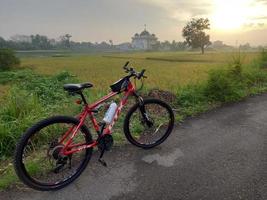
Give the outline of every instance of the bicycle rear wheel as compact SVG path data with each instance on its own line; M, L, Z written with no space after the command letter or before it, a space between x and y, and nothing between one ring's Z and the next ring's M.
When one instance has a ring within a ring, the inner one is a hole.
M60 151L65 145L59 143L60 140L67 131L71 131L79 124L79 120L75 118L66 116L56 116L41 121L28 129L18 142L15 152L14 163L15 170L18 176L25 184L34 189L43 191L46 190L57 190L69 184L73 181L80 175L87 165L92 155L92 147L67 156L60 155ZM83 143L88 144L92 142L91 134L84 124L78 131L76 136L73 139L72 144Z
M129 142L136 146L147 149L148 148L152 148L160 144L165 141L172 131L174 124L174 114L170 106L164 102L158 99L145 99L143 103L143 110L138 103L136 104L130 109L125 118L124 125L124 131L125 135Z

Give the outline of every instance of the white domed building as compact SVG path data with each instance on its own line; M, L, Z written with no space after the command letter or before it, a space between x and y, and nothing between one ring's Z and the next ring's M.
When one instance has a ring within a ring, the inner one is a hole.
M136 33L132 38L132 48L139 50L151 50L153 47L153 45L156 45L158 41L157 40L157 36L156 38L155 34L150 34L145 28L140 34Z

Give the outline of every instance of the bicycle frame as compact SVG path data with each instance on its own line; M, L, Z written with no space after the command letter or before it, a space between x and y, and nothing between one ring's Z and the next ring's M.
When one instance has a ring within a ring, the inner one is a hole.
M94 116L93 111L96 107L111 98L120 93L117 92L110 92L109 94L103 97L94 103L89 105L87 104L86 103L82 112L79 116L80 123L76 126L71 127L63 136L59 143L63 144L64 140L66 142L62 151L63 155L69 155L77 152L87 148L92 148L96 146L97 146L98 142L97 140L92 140L94 141L90 144L71 144L73 139L76 135L78 131L84 123L85 120L88 115L89 117L95 130L99 133L100 131L100 127L97 122L97 121ZM112 122L104 129L102 134L112 134L111 131L121 112L122 108L126 105L128 98L134 94L135 94L135 87L130 81L127 89L124 93L124 95L121 100L118 107L117 108ZM66 141L65 140L68 138L69 135L71 137Z

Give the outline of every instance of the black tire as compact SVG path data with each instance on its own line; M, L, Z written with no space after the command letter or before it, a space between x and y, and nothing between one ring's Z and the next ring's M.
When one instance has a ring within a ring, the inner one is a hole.
M128 141L132 144L138 147L140 147L146 149L152 148L160 144L165 141L172 131L172 130L174 126L174 114L171 107L166 103L158 99L144 99L144 105L145 109L150 105L159 106L165 110L168 119L168 123L165 125L166 129L165 131L161 131L164 133L157 140L151 143L142 143L135 138L133 133L131 133L130 127L131 119L133 115L139 113L140 120L140 116L141 114L140 107L139 103L136 103L128 112L125 118L124 125L124 133ZM155 111L155 115L160 116L162 113ZM146 126L146 125L142 120L139 122L144 124L141 126Z
M91 157L92 153L92 148L88 148L83 151L84 155L81 159L81 163L74 171L70 176L66 177L62 177L62 181L50 183L43 183L33 178L26 169L24 162L25 158L24 151L26 151L27 145L29 145L33 142L31 138L37 136L43 130L50 125L59 125L61 124L74 125L74 126L79 124L79 120L75 118L67 116L56 116L49 118L45 119L37 123L27 130L22 136L18 142L16 148L14 158L14 167L17 174L21 181L30 187L34 189L42 191L53 190L57 190L64 187L74 181L83 171L86 167ZM86 143L91 143L92 139L91 135L87 127L84 124L80 129L83 138L85 139ZM36 151L34 155L38 155L39 151ZM71 167L67 168L71 170ZM41 144L44 146L46 144ZM71 163L73 161L68 161ZM48 150L47 153L48 156ZM52 174L52 172L49 173Z

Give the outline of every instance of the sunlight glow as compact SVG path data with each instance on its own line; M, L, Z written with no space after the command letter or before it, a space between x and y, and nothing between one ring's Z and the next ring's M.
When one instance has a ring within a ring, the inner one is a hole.
M214 13L213 13L211 18L211 22L214 28L218 30L226 31L235 30L239 30L246 24L250 23L250 19L255 16L257 16L259 11L259 7L255 6L253 6L254 1L252 0L214 0Z
M244 24L246 20L246 12L248 8L248 4L250 0L214 0L215 2L215 10L211 20L214 27L219 30L230 30L237 29L241 28L242 24Z

